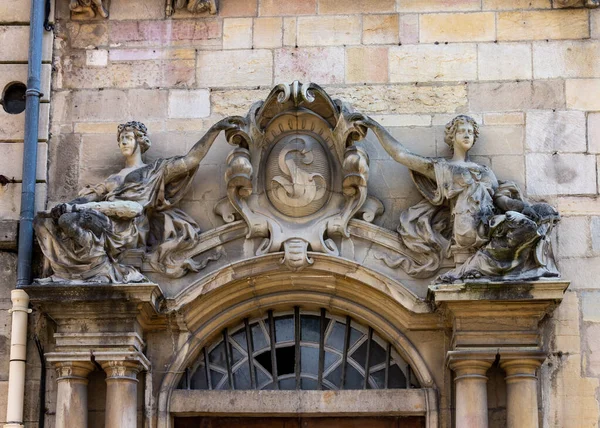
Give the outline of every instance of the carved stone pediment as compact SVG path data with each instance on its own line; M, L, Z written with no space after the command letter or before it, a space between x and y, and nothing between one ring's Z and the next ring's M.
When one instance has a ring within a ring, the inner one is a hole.
M369 172L369 160L365 151L354 143L365 135L365 130L355 124L351 107L337 100L333 100L317 84L302 84L296 81L291 84L281 84L274 88L264 102L254 103L245 119L239 118L240 128L227 134L228 142L235 147L228 156L225 176L229 201L248 225L247 239L262 238L255 255L284 251L282 262L292 270L299 270L313 263L306 251L320 252L332 255L340 255L335 237L348 237L348 221L359 212L366 220L381 212L381 204L373 201L367 204L367 184ZM220 204L215 209L227 222L233 221L235 216Z

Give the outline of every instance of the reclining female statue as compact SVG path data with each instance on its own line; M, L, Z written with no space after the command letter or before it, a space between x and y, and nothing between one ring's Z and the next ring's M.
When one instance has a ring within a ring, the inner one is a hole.
M186 251L192 249L198 242L199 229L194 220L175 206L184 195L199 165L220 132L237 128L235 118L227 118L214 125L192 148L186 155L163 159L146 164L142 160L142 154L150 148L151 144L145 125L139 122L132 121L118 126L117 139L119 148L125 159L125 168L95 186L86 186L75 200L58 205L49 212L39 213L34 222L36 233L41 249L54 273L48 280L64 282L73 281L125 283L144 281L144 277L136 268L120 263L125 250L141 249L144 254L144 260L156 271L172 277L179 277L190 271L197 271L205 266L185 256Z
M458 252L473 253L460 268L446 273L440 277L441 281L452 281L475 277L495 277L499 279L532 279L544 276L558 276L551 251L548 235L553 225L559 218L558 213L548 204L531 204L524 200L516 184L511 182L499 182L490 168L469 160L468 153L478 138L479 130L477 123L471 117L460 115L445 126L445 141L453 152L452 159L423 157L412 153L390 135L381 125L367 117L363 117L363 126L372 130L385 149L393 159L409 168L414 182L425 199L401 213L398 231L401 243L407 256L394 260L384 259L392 268L400 267L414 277L428 277L438 271L444 258Z

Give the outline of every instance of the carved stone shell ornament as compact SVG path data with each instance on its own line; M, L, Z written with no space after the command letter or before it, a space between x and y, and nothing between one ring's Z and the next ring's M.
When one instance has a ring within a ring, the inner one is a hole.
M381 212L379 204L367 203L367 185L369 170L369 161L366 152L354 143L364 137L365 129L355 123L353 112L349 106L337 100L333 100L317 84L302 84L296 81L291 84L281 84L274 88L265 101L253 104L239 131L231 131L225 136L234 147L227 160L228 167L225 174L230 203L247 224L248 230L247 239L260 238L256 255L283 251L282 263L295 271L313 263L308 251L339 255L336 239L348 236L347 226L350 219L358 214L371 220ZM234 217L221 202L215 209L229 223Z

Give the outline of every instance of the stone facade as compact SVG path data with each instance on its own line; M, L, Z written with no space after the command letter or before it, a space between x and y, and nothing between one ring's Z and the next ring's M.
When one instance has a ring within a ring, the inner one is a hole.
M546 356L538 371L540 427L597 427L600 419L599 300L600 254L600 203L598 166L600 151L600 10L584 8L583 0L566 6L550 0L374 0L366 1L300 0L220 0L217 14L177 11L167 19L164 0L111 0L108 18L72 19L68 0L57 0L51 14L54 32L45 32L36 197L39 210L73 198L82 186L97 183L122 167L116 144L116 125L133 119L146 123L153 143L145 161L186 153L213 124L228 115L245 115L253 102L265 99L273 86L298 80L318 83L330 94L377 120L412 151L423 156L449 156L443 126L456 114L469 114L482 126L480 139L472 150L474 161L491 167L501 180L515 180L530 200L552 203L563 216L554 235L554 250L563 278L571 282L561 304L536 327ZM123 355L98 357L88 379L88 427L103 427L107 411L105 377L139 379L135 416L139 426L155 426L160 415L159 393L169 365L204 316L215 316L216 296L202 301L202 294L179 296L190 280L163 281L160 285L171 313L154 317L147 297L130 297L144 302L144 317L135 321L126 317L133 309L121 302L117 309L140 340L97 343L83 333L111 321L94 302L74 299L89 319L82 325L75 315L54 319L40 295L29 321L25 426L36 426L40 407L49 427L64 416L57 401L61 360L47 361L46 403L39 404L40 360L33 337L38 336L46 353L75 352L69 333L95 349L106 347L115 352L146 352L135 367L114 367ZM11 115L0 109L0 362L0 424L5 423L10 337L10 290L15 287L16 229L19 213L24 114ZM411 307L395 288L385 290L396 306L381 309L418 348L438 389L440 427L449 427L458 407L453 403L452 371L445 366L446 351L451 348L452 326L423 309L429 283L383 267L382 274L394 277L420 300ZM363 143L370 160L369 193L383 202L384 214L374 219L375 226L395 231L400 211L421 200L406 169L391 159L371 133ZM205 232L225 225L212 208L228 193L224 179L230 147L221 135L203 160L181 205ZM29 2L9 0L0 5L0 85L26 80ZM504 377L515 370L509 362L493 366L495 355L481 357L479 371L487 376L487 402L490 427L503 427L513 416L507 414L509 383ZM362 299L357 283L368 283L367 273L317 260L337 275L355 277L337 283L336 292ZM232 282L237 274L250 276L242 265L225 273L227 262L249 255L248 248L229 246L227 256L216 263L221 272L213 284ZM226 311L233 323L245 314L233 310L234 300ZM364 300L377 302L376 280ZM460 355L449 362L455 373L462 371ZM457 309L445 301L437 312ZM290 274L277 277L282 283L294 282ZM199 299L184 315L176 311ZM214 335L216 330L205 327L204 333ZM302 284L307 294L314 289Z

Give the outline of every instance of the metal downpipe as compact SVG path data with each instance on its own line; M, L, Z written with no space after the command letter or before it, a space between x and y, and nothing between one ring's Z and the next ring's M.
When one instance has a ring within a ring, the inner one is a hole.
M40 99L42 95L40 91L40 78L41 74L43 26L45 11L45 0L31 0L30 31L30 38L28 58L28 74L26 100L23 161L21 207L19 229L17 276L17 288L30 284L32 280L31 266L32 262L33 232L33 220L35 213L35 194L36 176Z

